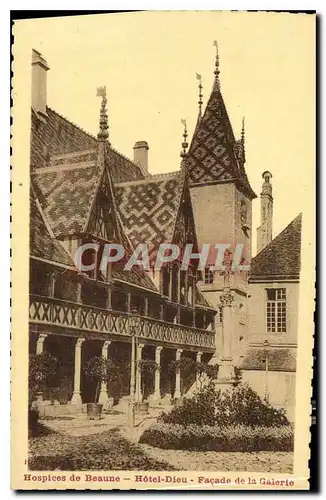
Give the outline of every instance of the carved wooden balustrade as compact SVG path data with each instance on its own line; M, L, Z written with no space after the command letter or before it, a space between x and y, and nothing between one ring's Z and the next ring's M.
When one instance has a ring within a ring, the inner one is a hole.
M55 298L34 295L30 295L29 320L31 324L53 326L81 332L90 332L130 337L134 335L140 339L154 341L159 343L176 344L184 346L199 347L208 351L213 351L215 346L215 332L166 322L154 319L116 311L108 310Z

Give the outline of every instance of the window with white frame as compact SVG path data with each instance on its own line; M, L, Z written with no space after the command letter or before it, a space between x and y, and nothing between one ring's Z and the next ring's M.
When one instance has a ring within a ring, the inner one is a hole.
M274 288L272 289L266 289L267 303L267 333L286 333L286 288Z
M205 284L212 284L214 280L214 276L212 270L211 272L210 268L205 268L205 272L204 279Z

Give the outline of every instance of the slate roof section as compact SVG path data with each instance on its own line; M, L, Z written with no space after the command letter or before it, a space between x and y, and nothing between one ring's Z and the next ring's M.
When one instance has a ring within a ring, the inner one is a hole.
M143 181L133 183L119 184L115 186L116 201L121 217L123 225L132 244L135 246L140 243L147 243L150 254L159 247L161 243L171 242L175 222L179 206L180 199L182 192L181 173L177 175L163 177L153 180L149 178Z
M31 157L31 171L49 166L53 156L57 156L74 153L97 149L97 139L47 106L47 119L44 121L39 119L32 109ZM140 167L135 163L111 147L112 176L113 182L122 182L129 180L143 179L144 175Z
M30 254L31 256L48 260L52 262L74 267L74 263L61 244L52 237L47 227L43 216L37 204L35 195L31 187L30 194Z
M269 371L283 371L296 372L296 349L292 348L270 348L268 352L268 367ZM257 370L264 371L266 363L266 354L263 348L248 348L248 349L242 362L240 368L244 370Z
M189 181L190 185L197 184L202 184L214 182L235 181L239 184L239 188L245 191L251 199L256 198L256 194L252 190L245 172L244 165L238 158L236 153L238 145L235 139L232 128L221 92L216 86L214 86L203 116L197 123L187 157L187 166L189 174Z
M274 278L295 279L299 280L301 263L301 240L302 214L299 214L294 220L257 255L251 260L250 275L250 282L258 281L263 279Z
M41 194L42 207L45 215L56 237L65 236L82 233L84 229L91 206L94 195L99 182L102 171L97 164L97 151L96 149L88 151L54 157L49 167L36 170L32 175L37 188Z

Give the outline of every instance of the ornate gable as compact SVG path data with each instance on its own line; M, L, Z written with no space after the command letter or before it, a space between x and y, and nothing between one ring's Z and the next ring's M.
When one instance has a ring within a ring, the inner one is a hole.
M100 239L108 241L119 241L119 235L117 229L114 204L113 203L113 197L110 186L107 172L105 168L101 183L98 190L92 211L89 222L87 232Z

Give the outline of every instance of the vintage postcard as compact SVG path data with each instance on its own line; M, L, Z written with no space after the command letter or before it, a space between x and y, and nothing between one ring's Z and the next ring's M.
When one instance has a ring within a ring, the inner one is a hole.
M302 490L309 488L315 248L315 15L265 12L159 11L22 19L14 22L12 113L13 250L12 373L12 489L105 489Z

